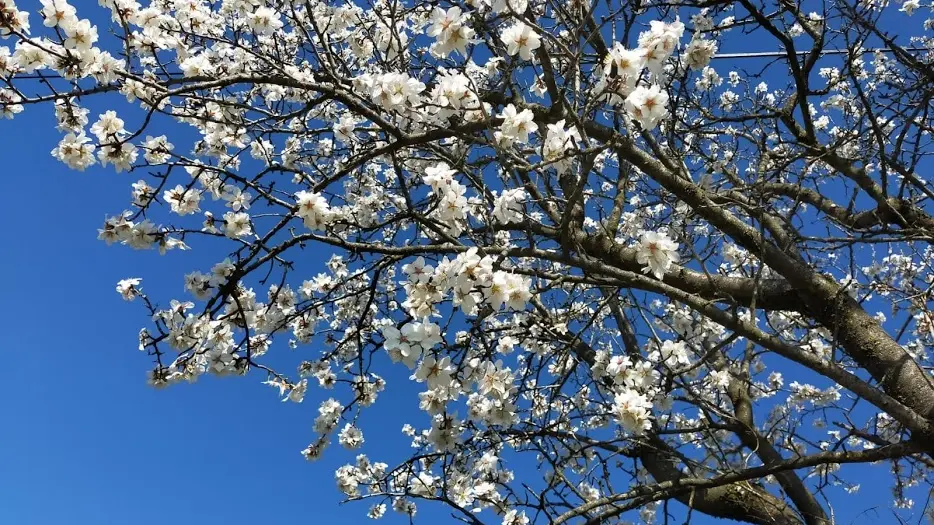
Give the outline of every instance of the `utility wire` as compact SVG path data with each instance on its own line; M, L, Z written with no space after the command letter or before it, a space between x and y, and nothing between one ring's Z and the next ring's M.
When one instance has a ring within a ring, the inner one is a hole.
M715 54L711 60L722 59L753 58L778 57L783 57L787 56L787 52L779 51L766 51L764 52L734 53ZM829 49L819 51L819 55L838 55L847 54L852 51L848 49ZM862 54L877 53L893 53L894 50L887 48L876 48L872 49L867 49L863 50ZM901 51L910 52L921 52L925 51L934 52L931 48L902 48ZM794 53L799 56L809 55L810 51L798 51Z
M765 51L763 52L735 53L722 53L714 55L710 60L727 59L763 58L778 57L784 57L788 54L783 51ZM14 75L12 79L57 79L62 78L58 75ZM851 52L851 50L845 49L831 49L819 51L819 55L843 55ZM888 53L893 53L894 50L887 48L874 48L872 49L864 49L861 54ZM901 51L908 52L934 52L934 49L923 48L919 47L901 48ZM810 51L798 51L794 53L799 56L809 55Z

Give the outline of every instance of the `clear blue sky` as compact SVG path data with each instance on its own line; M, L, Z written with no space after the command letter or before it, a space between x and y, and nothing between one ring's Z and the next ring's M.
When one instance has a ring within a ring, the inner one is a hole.
M143 276L145 289L158 290L157 297L182 296L182 274L216 261L217 253L173 252L167 256L107 246L95 238L106 214L118 213L129 202L129 185L139 177L95 166L84 173L70 171L48 155L59 138L51 113L46 108L23 112L16 120L0 122L0 147L5 155L0 187L0 221L4 226L0 273L3 277L3 299L0 308L4 365L0 370L0 407L5 418L0 439L0 525L216 524L366 522L366 504L336 505L341 496L334 485L333 469L354 457L335 445L320 463L307 464L298 453L310 440L319 395L311 395L303 405L278 402L274 390L260 384L260 374L248 379L204 378L200 383L155 391L145 385L148 358L136 350L137 331L147 321L139 304L123 302L113 288L118 279ZM363 450L376 460L394 459L407 452L397 407L414 405L406 392L390 391L362 424L368 441ZM840 499L847 506L834 510L841 523L890 522L887 468L851 468L863 488L859 496ZM419 522L454 523L447 515L420 504ZM390 512L382 523L404 523L402 518ZM101 107L94 105L90 116L93 123ZM695 515L694 524L712 522Z
M107 245L95 239L105 215L121 211L128 202L129 184L139 177L96 167L82 173L70 171L48 155L58 139L51 113L43 108L0 123L0 146L6 157L0 185L0 221L6 225L0 268L3 284L0 328L5 365L0 370L0 406L5 419L0 436L0 524L31 525L190 524L223 523L234 525L268 522L311 523L320 519L368 522L364 503L341 507L332 471L354 457L336 445L322 462L307 463L299 453L313 439L312 426L319 396L311 394L303 405L278 402L277 391L260 383L265 377L217 379L156 391L145 385L149 358L137 351L137 332L147 321L140 304L123 302L113 288L118 279L139 275L158 297L183 297L181 275L216 257L218 253L176 252L166 256ZM383 418L374 410L366 420L368 448L378 460L381 451L406 452L398 416ZM388 523L402 523L398 518L387 515Z

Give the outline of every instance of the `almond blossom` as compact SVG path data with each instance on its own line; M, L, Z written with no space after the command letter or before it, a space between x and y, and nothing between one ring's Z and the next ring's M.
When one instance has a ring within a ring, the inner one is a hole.
M625 99L626 108L629 114L646 130L653 130L668 114L667 106L669 99L668 94L662 90L658 85L652 85L651 87L639 86Z
M435 37L437 41L433 49L439 56L444 57L455 51L462 55L466 55L466 47L474 35L474 31L467 24L468 20L464 16L460 7L455 6L446 10L436 7L432 15L431 24L427 31L428 36Z
M533 57L533 52L541 46L541 39L537 33L529 26L521 22L517 22L503 31L501 37L507 48L507 53L514 56L518 54L522 60L531 60Z
M674 264L680 261L680 257L677 251L679 245L673 241L663 232L644 231L636 247L636 259L638 263L644 265L643 273L651 273L656 278L661 280Z
M504 108L502 113L498 117L504 119L500 128L499 135L503 140L510 144L514 142L522 144L529 142L529 135L537 131L539 126L533 121L534 116L531 110L527 109L520 111L511 103Z
M297 208L296 215L303 220L306 227L313 230L323 229L333 217L327 201L324 197L317 193L305 191L300 191L295 194Z

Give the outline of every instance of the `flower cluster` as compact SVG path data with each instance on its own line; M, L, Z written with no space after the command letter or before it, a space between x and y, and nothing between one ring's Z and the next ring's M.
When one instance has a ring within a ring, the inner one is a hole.
M436 43L432 47L432 51L441 57L445 57L454 52L464 55L466 54L466 47L471 41L474 35L474 30L468 26L468 22L460 7L454 6L446 10L436 7L432 14L431 23L426 35L436 38Z
M458 236L463 232L467 215L468 200L466 196L466 187L454 178L456 170L450 169L447 164L442 163L425 168L423 180L439 198L438 205L430 215L444 225L449 235Z
M643 272L651 273L660 281L675 263L679 262L680 258L677 250L679 245L673 241L663 232L644 231L636 247L636 259L639 264L644 265Z
M542 157L544 161L549 163L560 173L565 173L571 169L571 158L568 157L568 152L576 148L578 143L582 141L581 135L575 126L566 130L565 123L566 121L562 119L555 123L547 125L547 132L542 145Z
M501 35L502 40L506 46L508 54L513 56L518 55L523 60L531 60L533 57L533 52L541 46L541 40L538 34L529 26L521 22L516 22L504 30Z
M414 368L418 360L424 352L441 343L442 339L440 327L432 322L413 322L405 324L400 330L393 326L384 326L381 331L385 340L384 346L394 362L401 362L410 368Z
M188 249L187 245L179 239L171 236L167 229L158 227L149 220L137 221L128 220L132 212L124 212L123 214L109 218L105 222L104 227L98 231L98 239L102 240L109 244L116 242L129 246L135 249L150 249L157 246L161 253L173 249Z
M539 126L534 122L534 116L531 110L527 109L520 111L512 104L508 104L497 118L502 118L502 123L499 129L496 133L496 137L499 142L505 146L509 146L515 144L524 144L529 142L529 135L536 132Z
M601 92L605 92L609 102L613 104L623 103L629 116L647 130L653 130L668 114L669 97L662 84L664 64L677 49L685 28L680 21L669 23L652 20L649 30L640 34L637 49L628 49L617 42L604 59L600 73L601 77L596 87ZM694 40L685 53L685 62L692 68L703 69L717 50L713 41ZM643 79L646 70L652 75L648 83Z
M421 99L421 94L426 88L425 84L403 73L394 73L390 72L374 77L361 78L359 82L370 84L370 95L373 102L380 105L383 109L390 110L404 111L407 107L420 105Z
M296 215L301 218L307 228L314 230L319 230L324 228L333 218L333 214L326 199L317 193L306 191L300 191L295 194L297 210Z
M522 205L528 196L525 190L521 188L506 190L500 195L496 196L494 201L493 216L496 221L504 224L514 222L521 221L523 217L522 212Z

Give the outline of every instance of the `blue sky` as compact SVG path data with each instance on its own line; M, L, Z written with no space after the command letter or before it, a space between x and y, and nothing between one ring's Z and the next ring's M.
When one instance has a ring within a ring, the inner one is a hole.
M94 239L104 213L125 202L130 179L98 168L83 174L70 172L47 155L57 139L47 114L38 111L2 128L0 138L10 158L0 193L0 215L6 225L25 225L27 215L35 218L29 227L12 226L4 236L10 248L0 263L5 280L4 349L11 358L0 374L0 388L8 417L0 460L1 523L65 524L162 523L169 514L175 523L253 523L270 516L300 517L325 508L336 518L346 513L333 507L336 494L331 479L305 463L298 454L310 432L310 421L299 416L302 407L283 406L256 382L224 381L156 392L145 385L147 358L136 351L136 333L146 318L136 305L123 304L112 288L117 279L143 271L147 277L169 276L178 279L181 260L121 249L110 249Z
M72 172L48 155L59 138L49 108L35 108L0 126L0 143L8 157L0 184L0 218L8 227L0 264L5 300L0 308L6 364L0 371L0 395L6 420L0 443L0 524L66 525L157 524L169 518L178 525L211 523L250 524L268 521L365 520L366 505L336 506L341 496L334 484L333 469L354 457L336 448L324 460L310 465L299 454L311 439L317 396L312 396L302 405L278 402L276 391L260 383L264 377L217 379L156 391L145 385L149 359L137 350L137 330L146 324L146 315L138 303L124 303L113 289L117 279L138 275L159 297L183 296L181 276L217 253L175 252L167 256L107 246L95 238L106 214L120 211L128 202L129 184L139 177L96 167L84 173ZM367 421L371 439L399 451L405 452L399 417L383 420L375 410Z
M322 521L366 522L366 504L336 505L341 497L334 484L333 469L354 457L334 446L322 461L309 465L298 453L311 439L318 393L301 405L278 402L274 390L260 384L260 374L248 379L206 379L156 392L145 384L148 358L136 350L137 331L147 321L139 304L124 303L114 291L115 282L126 277L144 277L144 289L157 290L156 297L182 296L182 274L216 261L218 253L173 252L166 256L106 245L95 238L106 214L120 212L129 200L130 184L139 177L94 166L84 173L72 172L49 156L59 137L49 108L29 109L12 122L0 122L0 146L6 155L0 186L0 221L6 226L0 267L4 288L0 317L5 366L0 369L0 406L8 417L0 443L0 523L41 525L196 524L312 523ZM413 407L411 387L391 385L377 409L369 411L362 425L369 442L363 449L374 459L388 461L406 452L406 442L400 434L405 407ZM839 500L849 505L834 510L841 523L888 522L889 478L883 467L852 467L853 480L864 484L859 496ZM454 522L445 513L420 505L420 522ZM390 513L383 523L403 523L402 518ZM694 524L713 522L695 515ZM101 109L92 105L91 120Z

